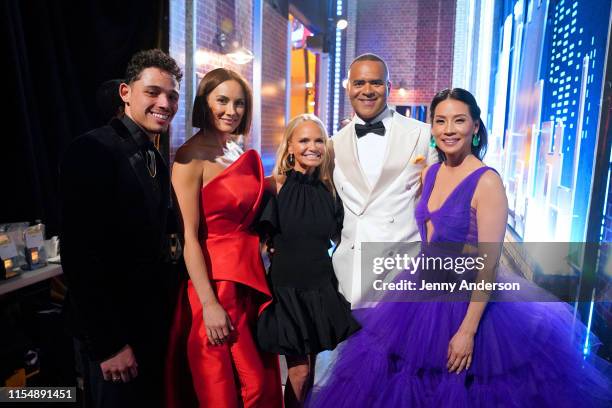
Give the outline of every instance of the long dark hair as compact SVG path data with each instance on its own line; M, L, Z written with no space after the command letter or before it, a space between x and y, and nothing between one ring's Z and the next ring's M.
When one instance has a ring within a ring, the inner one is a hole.
M472 119L479 124L477 135L479 138L479 142L477 146L471 145L471 150L472 154L482 160L486 153L488 142L488 136L486 128L480 116L481 111L473 95L467 90L460 88L454 88L452 89L445 89L437 93L432 100L430 108L430 116L432 123L435 115L435 109L439 103L447 99L452 99L460 101L467 105ZM442 161L446 160L444 153L436 146L439 156Z

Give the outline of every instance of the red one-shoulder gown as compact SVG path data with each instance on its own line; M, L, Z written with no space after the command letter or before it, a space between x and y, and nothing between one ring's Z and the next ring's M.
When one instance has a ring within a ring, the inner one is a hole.
M201 407L282 407L282 389L277 355L262 352L257 349L254 336L257 317L271 301L271 294L266 281L265 272L259 251L259 238L250 228L262 199L264 182L262 164L256 151L250 149L201 189L201 214L200 241L210 279L219 301L230 317L234 328L229 341L219 346L212 345L208 340L203 319L202 306L190 279L183 288L175 314L170 337L166 376L168 386L166 404L170 407L187 407L197 405Z

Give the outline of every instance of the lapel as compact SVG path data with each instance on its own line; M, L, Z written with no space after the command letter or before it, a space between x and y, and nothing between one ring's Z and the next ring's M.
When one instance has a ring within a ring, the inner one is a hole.
M154 191L151 179L145 162L136 143L123 123L118 118L111 121L110 125L116 132L120 139L119 148L124 158L128 160L130 166L144 194L146 202L145 204L149 217L152 222L159 222L159 216L151 204L157 202ZM168 176L166 168L165 180L167 181L163 182L160 176L160 186L168 185L167 180ZM162 201L166 194L162 186Z
M161 194L161 208L171 208L170 195L170 181L169 168L166 161L158 150L154 149L155 154L157 162L162 164L162 166L157 166L157 173L160 186Z
M394 112L386 148L385 157L380 175L372 189L365 205L366 206L396 180L409 163L420 136L420 130L418 126L413 126L407 118L396 112Z
M350 178L350 182L363 198L364 204L370 194L371 189L364 172L360 164L357 149L355 129L355 116L350 123L345 126L334 138L334 144L335 164L340 168L347 179Z

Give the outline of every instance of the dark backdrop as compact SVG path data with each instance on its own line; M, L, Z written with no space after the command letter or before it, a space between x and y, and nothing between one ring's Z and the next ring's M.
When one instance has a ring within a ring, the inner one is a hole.
M95 98L96 89L104 80L122 77L130 56L138 50L158 47L168 51L168 0L2 0L1 20L2 44L8 57L2 83L5 105L4 116L5 129L0 138L0 222L43 220L47 225L48 235L56 235L59 221L57 208L58 168L62 153L70 141L80 134L104 124L105 120L98 116Z

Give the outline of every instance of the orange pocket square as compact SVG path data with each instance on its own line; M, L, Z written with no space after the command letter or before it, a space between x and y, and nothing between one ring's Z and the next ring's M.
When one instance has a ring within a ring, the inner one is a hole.
M421 155L417 155L411 162L411 164L425 164L426 160L425 156Z

